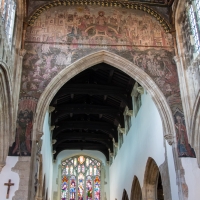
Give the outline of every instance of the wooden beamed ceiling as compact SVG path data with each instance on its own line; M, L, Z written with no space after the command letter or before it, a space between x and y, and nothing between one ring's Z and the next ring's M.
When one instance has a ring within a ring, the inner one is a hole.
M86 70L77 75L65 84L57 93L51 102L51 106L55 107L55 109L51 115L51 124L54 128L52 138L56 142L53 146L54 153L54 160L60 151L71 149L97 150L103 152L108 161L109 157L109 150L113 153L113 139L117 144L118 140L118 126L124 127L124 111L126 106L132 111L132 99L131 94L135 81L125 73L105 63L101 63Z

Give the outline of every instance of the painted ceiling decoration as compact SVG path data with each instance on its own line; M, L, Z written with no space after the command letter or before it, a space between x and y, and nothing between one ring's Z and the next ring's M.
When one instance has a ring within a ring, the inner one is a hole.
M96 5L104 7L118 7L136 10L139 10L145 12L155 18L161 25L167 34L168 33L169 33L171 29L171 25L168 23L166 19L161 16L161 14L160 14L152 8L145 4L140 3L142 2L126 1L122 2L118 1L108 1L100 0L102 1L80 0L63 0L59 1L53 1L41 6L29 17L28 21L28 25L31 26L32 26L37 18L45 11L53 7L62 6L79 5L83 6L84 5ZM163 0L159 1L157 2L163 2ZM147 2L149 1L145 1L143 2Z

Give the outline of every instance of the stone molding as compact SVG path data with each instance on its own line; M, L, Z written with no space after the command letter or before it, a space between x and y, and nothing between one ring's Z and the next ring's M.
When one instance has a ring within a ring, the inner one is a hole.
M190 128L190 134L191 132L189 139L191 145L195 150L196 155L199 168L200 168L200 155L199 151L200 145L200 134L199 136L200 130L200 90L196 99L196 101L194 105L193 111L191 119Z
M168 135L164 135L164 137L167 141L170 146L174 143L174 138L173 134L166 134Z

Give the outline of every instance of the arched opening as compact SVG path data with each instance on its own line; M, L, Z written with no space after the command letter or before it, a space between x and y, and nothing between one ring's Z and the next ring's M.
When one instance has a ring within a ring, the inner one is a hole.
M160 174L159 169L154 159L150 158L149 158L147 162L144 178L143 191L143 199L148 200L164 200L162 183L162 179Z
M12 120L12 108L11 91L9 83L10 83L8 73L4 67L0 64L0 109L0 173L6 162L6 158L8 154L9 145L11 144L14 138L12 134L13 133L12 126L13 125Z
M161 176L159 171L157 182L157 200L164 200L164 196L163 191L162 181Z
M131 194L130 200L142 200L142 192L138 178L135 176L134 177L132 185Z
M197 157L198 165L200 168L200 153L199 149L200 145L200 133L199 135L200 131L200 92L199 92L194 106L192 115L190 131L191 135L189 139L190 139L191 145L194 149Z
M141 85L146 89L153 99L155 103L158 108L163 124L164 134L169 133L174 133L173 119L168 105L165 98L159 88L145 72L127 60L115 54L105 51L102 51L89 55L79 60L71 65L67 67L56 76L49 84L41 96L38 103L36 113L36 117L33 128L33 141L38 141L41 136L42 136L43 132L43 128L44 116L53 98L62 86L76 75L85 70L93 66L101 63L105 63L110 65L118 69L127 74ZM32 150L34 150L34 146ZM170 138L171 137L165 137Z
M157 107L161 117L163 125L163 132L167 140L171 141L171 135L167 135L175 132L173 118L168 104L165 97L156 84L144 71L129 61L117 55L107 51L103 50L89 55L75 62L64 69L56 76L52 80L48 85L45 90L40 97L37 105L36 114L36 118L33 127L33 141L36 140L42 136L43 128L44 117L52 100L55 95L62 86L73 77L84 70L90 68L90 67L100 63L105 63L110 65L122 71L127 74L144 87L151 96L155 103Z
M126 190L124 189L123 191L122 200L129 200L128 195Z

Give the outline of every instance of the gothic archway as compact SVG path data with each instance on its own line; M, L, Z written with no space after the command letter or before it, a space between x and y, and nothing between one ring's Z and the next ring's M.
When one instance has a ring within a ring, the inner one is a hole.
M13 131L12 130L13 121L12 120L12 106L11 92L11 88L9 84L10 82L8 72L4 66L0 64L0 110L0 171L1 173L1 169L5 166L6 162L6 158L8 154L9 145L11 144L14 138L14 135L12 135Z
M168 141L171 145L172 134L175 136L175 132L173 118L168 104L163 94L157 85L152 79L149 75L148 75L141 69L126 59L120 56L110 52L104 50L88 55L82 58L70 65L64 69L53 78L44 91L40 97L37 105L36 112L36 117L35 122L33 126L33 141L36 140L42 136L44 117L50 103L53 98L58 91L66 82L79 73L90 67L103 62L108 64L119 69L127 74L134 79L144 87L151 96L155 103L157 107L161 117L163 126L163 130L164 136Z
M164 200L164 190L168 191L167 190L167 188L171 186L169 185L163 184L161 174L155 160L149 157L147 162L144 177L144 179L142 193L143 200Z
M132 185L131 193L130 200L142 200L142 192L138 178L135 176L134 177Z
M200 91L199 91L193 110L191 121L190 133L191 133L190 141L192 146L195 150L195 152L196 154L199 167L200 167L200 149L199 151L200 147Z
M122 200L129 200L128 195L126 190L124 189L123 191Z

